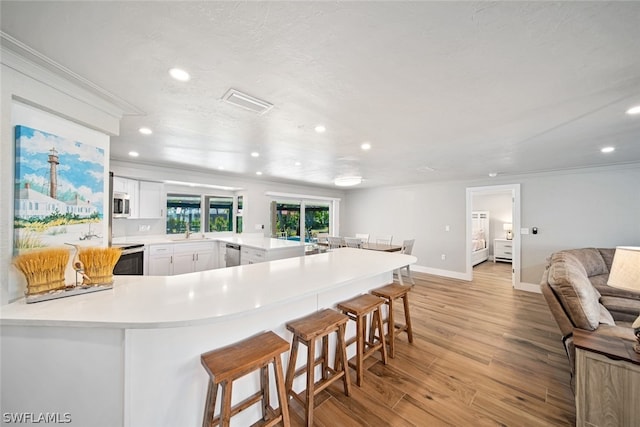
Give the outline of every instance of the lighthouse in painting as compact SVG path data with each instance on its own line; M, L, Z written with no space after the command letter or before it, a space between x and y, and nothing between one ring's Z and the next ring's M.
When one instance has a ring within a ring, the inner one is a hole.
M50 174L49 197L54 198L52 199L57 199L57 165L59 164L59 160L58 153L55 149L55 147L52 147L48 156L48 162L50 165Z

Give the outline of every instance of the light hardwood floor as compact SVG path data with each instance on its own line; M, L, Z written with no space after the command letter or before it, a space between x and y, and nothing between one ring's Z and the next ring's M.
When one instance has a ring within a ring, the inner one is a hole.
M396 342L396 355L386 366L373 357L368 359L363 386L358 388L354 383L351 397L344 396L340 384L335 384L318 396L315 411L315 426L342 426L565 426L575 425L574 397L569 385L569 365L560 340L560 333L541 294L512 290L509 274L510 264L486 262L474 268L474 280L469 282L415 273L416 284L409 296L414 332L414 345L409 345L404 333ZM292 426L304 425L301 407L291 402Z

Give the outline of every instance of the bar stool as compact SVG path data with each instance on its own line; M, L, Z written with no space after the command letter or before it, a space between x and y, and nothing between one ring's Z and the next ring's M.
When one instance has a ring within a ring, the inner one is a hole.
M393 359L395 355L395 336L403 332L407 333L409 343L413 343L411 320L409 308L408 294L412 287L393 283L370 291L373 295L384 298L388 308L388 316L383 322L388 324L387 337L389 344L389 354ZM405 322L404 324L397 324L394 319L394 301L400 298L403 298Z
M286 328L293 333L292 343L285 384L287 396L291 396L304 406L307 426L313 426L314 396L342 377L345 395L350 396L350 380L346 366L345 326L348 321L348 317L332 309L325 309L287 323ZM332 332L336 333L336 358L333 369L329 366L328 349L328 337ZM293 391L292 387L294 378L306 372L307 377L305 393L304 397ZM307 363L297 370L295 368L299 342L307 346ZM322 364L322 380L315 382L315 366ZM319 358L315 358L316 341L322 337L322 350ZM341 362L340 365L342 369L338 369L338 358Z
M231 417L246 409L257 402L262 401L262 422L254 425L273 426L282 421L283 426L290 426L290 421L281 358L281 354L289 349L289 343L271 331L267 331L225 347L208 352L201 355L201 362L210 377L205 406L203 422L203 427L218 426L228 427ZM232 387L233 381L245 375L260 368L260 380L261 390L234 406L231 406ZM279 410L272 409L269 400L269 377L268 366L272 362L274 367L279 404ZM219 416L214 417L218 386L222 388L221 408Z
M381 306L385 303L384 299L378 297L370 294L363 294L339 303L338 302L337 307L352 320L356 321L356 335L346 341L346 347L357 342L356 363L348 362L349 366L355 368L357 375L357 385L361 387L364 373L364 360L376 352L380 351L383 363L387 365L387 355L383 327L381 311ZM366 338L366 326L367 316L371 314L370 330L369 339ZM381 336L377 337L374 332L375 328L379 330ZM374 338L379 338L377 343Z

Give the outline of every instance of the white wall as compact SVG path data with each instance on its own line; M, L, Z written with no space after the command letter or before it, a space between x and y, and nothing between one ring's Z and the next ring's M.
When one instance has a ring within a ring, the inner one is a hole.
M18 116L14 117L13 108L18 103L28 105L33 112L31 126L38 128L39 123L44 123L45 130L56 127L55 132L64 133L66 128L73 136L80 132L85 135L94 131L98 134L113 135L119 133L119 122L123 111L87 90L71 83L37 65L25 58L6 48L3 43L0 59L2 60L0 94L0 248L0 305L22 296L25 284L17 284L18 274L11 266L13 254L13 223L15 156L14 135L14 121ZM20 118L25 118L22 110ZM85 128L86 134L81 129ZM38 114L42 119L38 120Z
M520 282L538 284L544 270L546 257L555 251L567 248L588 247L614 247L618 245L640 245L640 164L612 168L599 168L497 179L478 181L440 183L358 190L347 193L344 205L345 214L342 220L342 235L349 235L358 232L369 232L373 235L386 233L394 235L394 240L416 237L413 254L418 257L417 267L454 277L461 277L466 270L465 203L466 188L506 184L521 184L521 211L522 227L539 227L539 234L521 235L521 271ZM450 226L450 232L445 232L445 224ZM441 254L446 254L446 260L441 260Z

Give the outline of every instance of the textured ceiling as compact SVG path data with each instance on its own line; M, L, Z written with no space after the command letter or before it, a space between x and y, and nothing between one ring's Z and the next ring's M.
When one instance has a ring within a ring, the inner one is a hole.
M112 138L112 159L130 160L129 150L141 153L136 161L195 169L209 169L254 177L259 169L263 178L331 186L334 178L346 174L363 175L365 187L486 177L491 171L506 175L603 165L640 162L640 116L625 115L627 108L640 103L640 2L168 2L57 2L2 2L0 7L2 31L135 107L143 114L126 115L119 136ZM221 98L229 88L238 89L275 105L261 116L222 102ZM187 69L193 78L187 84L173 81L167 71L175 66ZM599 150L608 144L617 147L615 152L604 156ZM145 125L155 133L145 137L136 130ZM321 135L313 130L320 122L328 129ZM365 153L359 147L366 140L373 148ZM260 158L250 157L250 151L260 151Z

